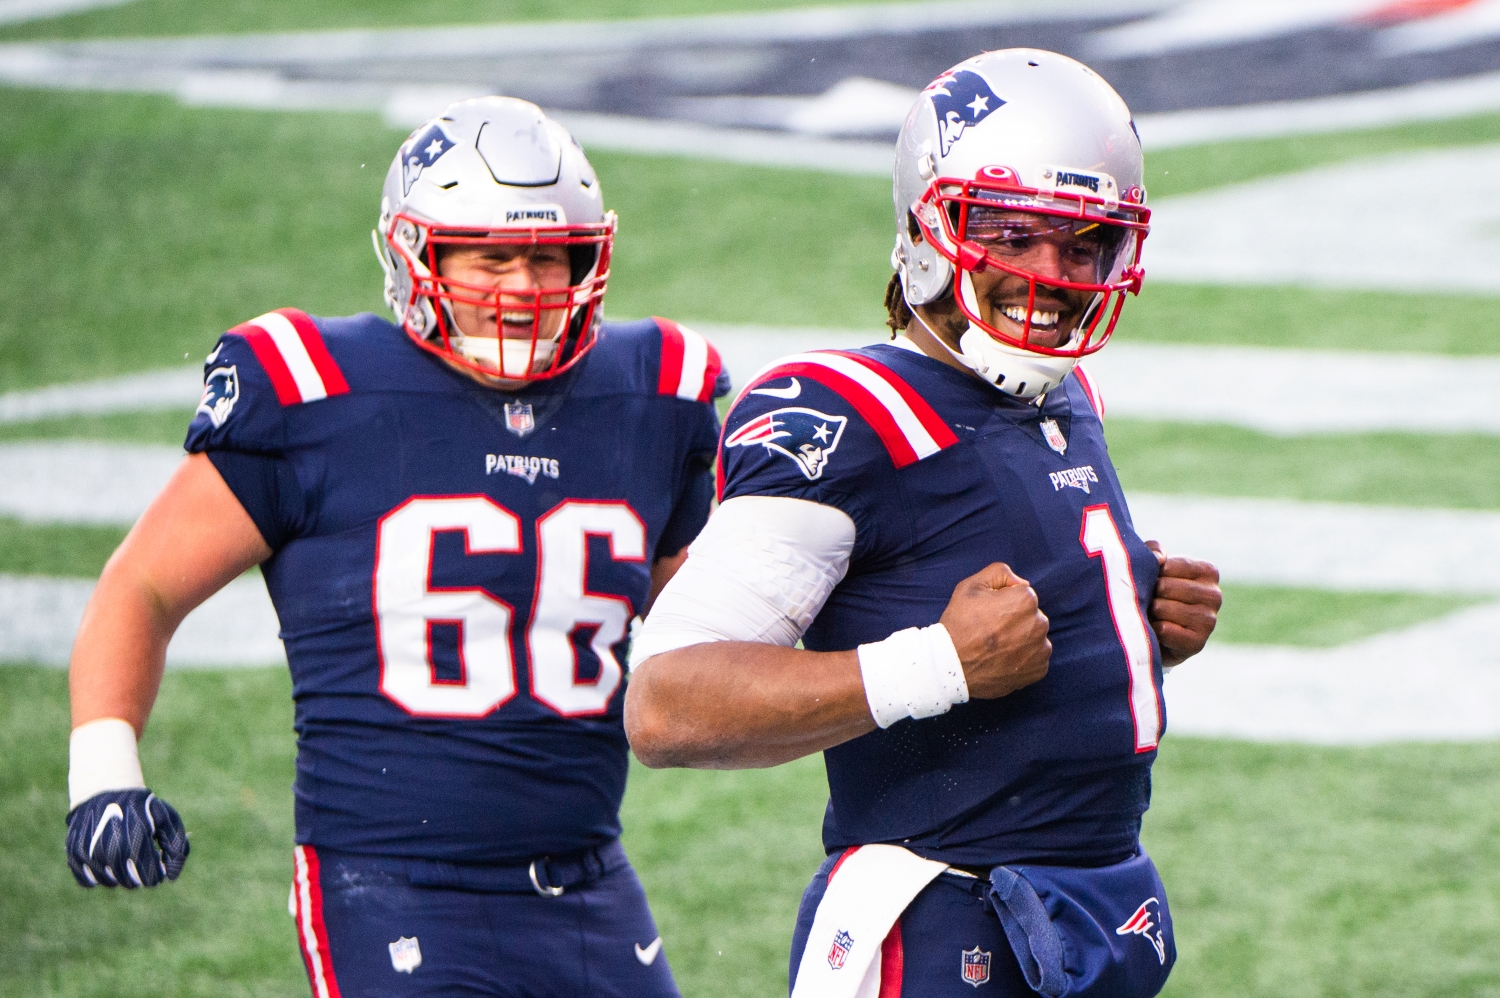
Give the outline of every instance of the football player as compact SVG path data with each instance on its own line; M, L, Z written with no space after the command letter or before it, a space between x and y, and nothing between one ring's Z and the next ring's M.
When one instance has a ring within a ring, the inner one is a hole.
M1048 51L1010 50L982 54L947 71L922 92L899 136L894 177L896 240L888 301L894 342L850 351L809 352L788 357L750 378L727 417L720 453L722 502L653 610L637 642L625 723L635 751L649 766L763 767L824 750L831 795L823 830L828 857L804 895L789 966L794 995L960 996L988 983L992 995L1150 996L1162 987L1175 955L1166 895L1138 837L1164 718L1161 673L1203 648L1221 600L1212 565L1166 556L1138 537L1104 444L1101 401L1078 362L1108 341L1125 295L1140 288L1140 248L1148 229L1141 148L1127 107L1106 82L1080 63Z
M169 637L189 610L252 566L259 564L277 611L293 680L297 734L293 916L314 994L673 995L677 993L641 888L617 840L628 753L621 720L628 627L678 565L710 512L718 421L712 398L729 387L716 352L700 335L667 320L601 321L615 222L584 153L564 129L526 101L486 97L454 104L404 141L385 179L375 242L396 324L370 314L328 320L281 308L228 331L207 360L204 398L188 431L186 459L105 568L76 640L71 670L72 718L68 860L80 884L141 887L177 877L189 850L177 812L146 789L135 746L156 696Z

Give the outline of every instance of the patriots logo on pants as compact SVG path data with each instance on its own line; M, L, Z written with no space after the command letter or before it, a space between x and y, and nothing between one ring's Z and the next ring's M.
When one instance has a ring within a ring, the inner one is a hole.
M1157 910L1160 901L1155 897L1151 897L1141 904L1127 921L1115 930L1117 935L1124 936L1133 934L1142 936L1155 950L1161 964L1165 966L1165 944Z
M764 414L751 420L725 438L725 447L762 445L769 451L783 455L793 460L808 480L816 480L822 475L830 457L836 449L848 420L846 416L831 415L804 407L788 407Z
M68 813L67 858L76 880L84 887L119 886L129 889L156 886L164 880L175 880L181 873L190 848L182 821L174 809L145 788L98 793Z
M971 71L960 70L944 75L933 81L925 92L931 100L937 119L941 144L941 155L946 156L967 128L974 126L1007 102L995 95L983 77Z

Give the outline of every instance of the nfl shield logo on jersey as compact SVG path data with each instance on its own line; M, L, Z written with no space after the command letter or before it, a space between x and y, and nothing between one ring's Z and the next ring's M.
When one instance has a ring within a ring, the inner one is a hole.
M222 426L231 413L239 395L239 386L236 366L216 368L207 375L202 396L196 411L208 415L213 426L217 428Z
M519 437L524 437L533 431L535 427L532 406L528 403L506 403L504 407L507 429Z
M830 967L834 970L838 970L843 967L852 948L853 942L852 938L846 930L839 930L836 934L827 957Z
M410 974L423 962L417 937L402 937L388 945L392 964L396 971Z
M990 980L991 952L983 951L976 947L970 950L962 951L962 977L965 982L976 988Z
M1060 455L1065 455L1068 443L1055 419L1047 419L1040 422L1040 426L1045 440L1049 447Z

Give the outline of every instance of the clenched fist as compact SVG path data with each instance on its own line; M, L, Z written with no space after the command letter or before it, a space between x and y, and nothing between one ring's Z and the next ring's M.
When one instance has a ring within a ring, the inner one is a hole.
M1037 596L1028 582L1015 574L1006 563L993 563L957 585L940 621L949 633L964 669L970 698L989 699L1001 697L1042 679L1047 673L1051 652L1048 617L1039 610Z
M1145 542L1156 556L1159 566L1159 575L1155 593L1148 609L1148 619L1157 636L1164 666L1175 666L1203 649L1216 624L1217 614L1222 605L1222 593L1219 587L1219 574L1215 566L1209 563L1180 557L1168 557L1155 540Z

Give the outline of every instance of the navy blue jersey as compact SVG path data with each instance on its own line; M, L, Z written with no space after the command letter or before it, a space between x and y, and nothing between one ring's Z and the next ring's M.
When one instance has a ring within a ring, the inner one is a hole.
M728 415L721 457L722 496L775 495L815 501L847 512L857 528L850 568L804 636L805 648L845 651L905 628L937 623L957 583L993 562L1005 562L1031 583L1050 622L1051 667L1044 680L1000 699L969 701L936 718L898 722L826 751L831 798L823 830L826 848L893 842L954 864L982 867L1024 861L1093 866L1131 855L1149 799L1151 766L1164 721L1158 648L1144 617L1158 575L1155 558L1134 531L1089 391L1077 372L1038 406L1018 401L937 360L885 343L855 351L798 354L757 378Z
M292 671L297 738L296 841L345 852L471 863L502 863L593 847L615 838L627 767L622 711L629 621L645 607L653 559L678 552L697 534L709 514L717 420L711 396L728 386L715 352L695 333L662 319L603 326L596 346L569 372L512 394L480 385L414 344L400 328L371 314L322 320L282 309L226 333L206 365L206 394L186 439L189 452L207 452L275 553L262 567Z

